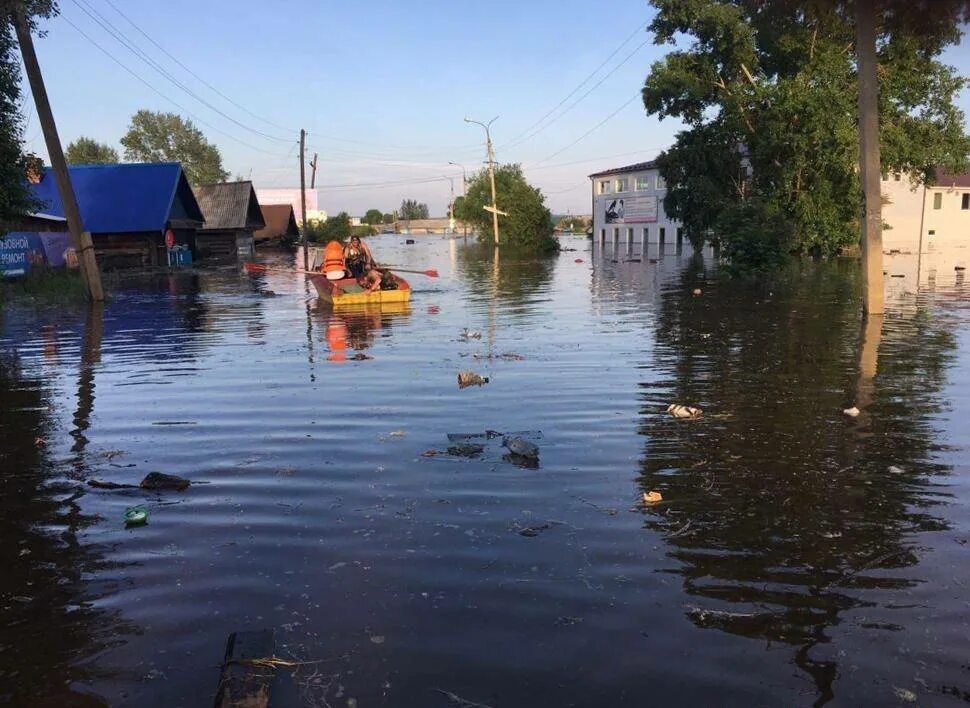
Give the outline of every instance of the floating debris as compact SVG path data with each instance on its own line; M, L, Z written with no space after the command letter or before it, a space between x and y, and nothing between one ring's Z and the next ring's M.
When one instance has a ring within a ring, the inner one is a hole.
M895 695L902 701L909 703L915 703L917 700L917 694L910 690L894 686L893 687Z
M846 409L842 411L844 415L854 418L859 416L861 412L857 407L853 406L853 407Z
M150 472L142 481L139 486L144 489L153 490L171 490L182 491L190 486L190 480L174 475L170 475L158 472Z
M481 376L473 372L467 371L458 372L458 387L463 389L471 386L481 386L489 382L489 378Z
M692 294L695 296L699 296L702 294L702 290L700 288L697 288L693 289Z
M511 437L507 436L503 438L503 446L507 448L511 454L534 460L538 460L539 456L539 447L519 436Z
M581 617L559 616L556 620L554 624L557 626L571 626L583 622L583 618Z
M661 502L664 498L660 492L653 490L655 491L645 492L643 494L643 500L644 504L651 505Z
M355 361L359 361L372 360L374 357L368 355L361 352L356 352L353 356L349 357L350 360Z
M694 419L699 418L702 414L702 410L695 407L677 404L670 404L665 411L672 416L679 419Z
M479 331L471 330L464 328L459 336L461 339L468 340L475 339L477 340L482 338L482 333Z
M93 479L87 481L88 485L94 488L110 490L126 488L137 488L137 485L116 483Z
M542 431L510 431L505 433L493 430L487 430L482 433L451 433L447 434L448 440L453 442L480 438L491 439L500 437L521 436L537 438L542 438Z
M389 436L393 438L402 438L406 436L407 435L406 431L396 430L398 431L393 431L389 433Z
M421 453L421 457L434 457L440 454L440 451L433 449L429 449Z
M578 264L584 263L584 260L580 258L576 258L574 262Z
M552 528L552 524L547 523L537 525L527 526L518 530L519 535L527 537L534 537L539 535L543 531Z
M447 448L447 453L453 456L471 458L476 458L484 452L485 446L480 444L468 443L461 443Z
M148 520L148 510L142 506L135 506L126 509L123 516L126 527L140 526L146 524Z

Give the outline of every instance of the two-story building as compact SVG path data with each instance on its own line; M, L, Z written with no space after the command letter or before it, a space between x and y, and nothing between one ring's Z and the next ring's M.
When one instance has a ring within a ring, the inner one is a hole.
M881 190L883 197L882 217L885 227L882 240L884 250L917 253L956 249L965 252L970 246L970 173L951 175L938 168L932 184L912 184L907 177L895 173L882 181Z
M591 175L593 217L592 224L594 240L601 245L610 242L616 246L623 242L631 246L635 241L643 244L668 242L682 237L682 224L668 216L664 210L663 201L666 191L666 185L654 160L602 171Z

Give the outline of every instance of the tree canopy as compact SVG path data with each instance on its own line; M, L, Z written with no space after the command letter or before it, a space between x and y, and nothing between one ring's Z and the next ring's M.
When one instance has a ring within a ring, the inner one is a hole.
M98 142L90 138L82 136L69 144L65 152L65 158L68 164L74 165L91 164L116 164L120 160L117 151L109 145Z
M412 199L405 199L402 202L399 212L400 218L406 220L429 219L429 209L427 204L418 202Z
M559 250L559 241L553 236L554 226L551 213L544 203L544 198L540 190L527 183L519 164L503 164L495 168L496 200L500 211L507 212L508 216L499 216L500 244L519 246L541 252L553 252ZM487 168L483 168L469 179L465 197L455 199L455 217L478 228L479 240L491 242L493 238L491 213L484 208L492 203L490 180Z
M352 234L352 229L350 215L346 212L342 211L336 215L330 217L325 221L312 224L307 223L307 240L313 242L326 242L332 240L343 242L349 239Z
M377 209L368 209L362 219L362 223L370 225L378 225L382 223L383 217L383 213Z
M229 173L223 168L221 154L216 146L208 142L200 130L189 120L172 113L139 110L132 118L128 131L121 140L127 159L142 162L180 162L191 184L197 185L223 182Z
M641 93L648 114L679 118L687 125L672 147L657 160L668 185L665 211L684 222L686 234L696 243L712 234L724 244L726 254L740 266L763 267L779 262L792 253L833 254L846 245L858 243L861 190L858 172L857 93L853 4L795 0L768 3L757 0L651 0L658 11L650 27L657 42L681 45L653 65ZM937 59L944 48L958 41L965 0L938 0L930 12L904 0L877 0L882 170L904 173L914 180L930 178L936 165L962 172L970 148L962 113L952 100L966 80Z

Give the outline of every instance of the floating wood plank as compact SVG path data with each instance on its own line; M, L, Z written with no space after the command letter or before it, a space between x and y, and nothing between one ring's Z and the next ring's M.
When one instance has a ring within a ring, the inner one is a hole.
M275 635L272 629L237 632L229 636L218 690L215 701L215 708L286 708L297 705L292 689L292 681L288 671L279 672L270 660L275 656Z

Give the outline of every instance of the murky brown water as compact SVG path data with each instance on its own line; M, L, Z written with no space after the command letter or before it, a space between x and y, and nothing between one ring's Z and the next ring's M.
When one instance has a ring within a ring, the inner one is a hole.
M456 706L448 694L489 706L808 705L964 704L970 700L970 452L970 291L959 278L938 278L933 290L894 299L882 327L861 328L854 263L805 266L765 285L718 279L705 261L669 248L635 262L590 255L585 238L552 262L520 261L433 236L407 248L400 237L379 237L372 245L389 262L442 271L437 282L415 277L412 305L397 311L333 314L317 308L301 280L278 274L253 279L228 271L126 280L104 312L8 305L0 316L0 498L1 548L0 701L19 706L208 706L215 695L226 637L232 630L277 627L285 655L315 661L296 672L306 706ZM504 460L500 440L488 441L479 460L421 453L448 449L448 432L542 430L540 469L523 469ZM134 483L155 469L199 482L186 492L98 491L81 483L89 478ZM663 412L670 401L703 407L702 419L678 422ZM125 531L120 516L138 502L151 513L149 526ZM491 376L488 386L458 390L455 375L464 368ZM665 501L645 509L638 501L649 490L660 490ZM840 412L855 403L864 411L853 421ZM462 340L462 328L479 330L483 338Z

